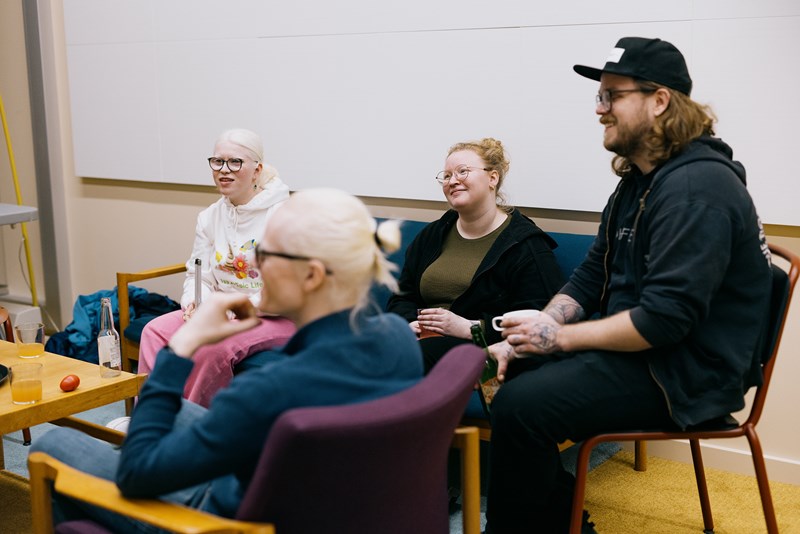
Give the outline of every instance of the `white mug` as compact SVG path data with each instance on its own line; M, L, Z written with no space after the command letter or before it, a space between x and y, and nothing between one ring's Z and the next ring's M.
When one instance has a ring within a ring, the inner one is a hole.
M525 317L532 317L537 315L541 312L539 310L531 309L526 309L522 310L518 310L512 311L506 313L501 316L497 316L493 318L491 322L493 328L497 331L501 331L504 329L499 325L505 318L518 317L518 318Z

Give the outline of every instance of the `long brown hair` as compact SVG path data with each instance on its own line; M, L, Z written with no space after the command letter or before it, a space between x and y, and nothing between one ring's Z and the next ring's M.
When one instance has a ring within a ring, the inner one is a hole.
M703 135L714 135L713 125L717 119L710 107L693 101L689 96L656 83L645 81L637 81L638 87L648 92L663 88L670 92L670 100L669 105L663 113L656 117L652 129L643 142L651 161L655 166L659 166L681 152L691 142ZM617 155L613 158L611 163L613 171L619 176L624 178L631 172L633 164L627 157Z

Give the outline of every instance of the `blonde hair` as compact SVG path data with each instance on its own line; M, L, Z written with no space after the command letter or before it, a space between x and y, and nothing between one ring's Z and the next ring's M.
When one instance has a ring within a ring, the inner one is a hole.
M397 283L392 273L397 267L387 260L384 254L393 252L399 248L401 236L398 221L385 221L378 225L363 203L354 196L337 189L319 188L295 192L280 210L293 209L302 214L302 222L291 232L284 232L278 238L282 247L286 252L319 259L333 273L330 278L333 285L334 298L343 302L355 302L354 313L369 305L369 292L373 283L386 286L394 293L397 289Z
M457 143L451 146L448 152L448 156L457 151L469 150L477 154L485 163L488 170L497 172L499 176L496 192L497 205L510 212L510 208L506 204L506 199L501 190L506 175L509 169L510 163L505 150L501 141L493 138L484 138L479 141L470 141Z
M274 178L279 177L278 171L271 165L264 163L264 154L262 138L256 133L250 130L241 128L227 130L221 133L215 142L215 146L222 142L229 142L237 145L246 150L255 161L262 164L262 169L257 181L257 185L262 189Z

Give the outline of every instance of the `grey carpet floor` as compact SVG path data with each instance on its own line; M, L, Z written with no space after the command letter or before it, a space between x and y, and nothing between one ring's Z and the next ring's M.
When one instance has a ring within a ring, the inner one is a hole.
M22 431L2 436L3 441L5 460L5 469L28 478L27 459L29 447L23 446L22 441ZM125 403L122 401L77 414L76 417L92 422L103 425L116 418L124 415ZM50 424L43 424L31 428L32 441L55 426Z

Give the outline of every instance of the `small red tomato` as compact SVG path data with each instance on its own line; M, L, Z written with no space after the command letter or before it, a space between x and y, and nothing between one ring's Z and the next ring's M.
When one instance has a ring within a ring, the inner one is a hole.
M80 379L77 375L71 374L66 376L61 380L60 384L60 388L65 392L73 391L80 385Z

